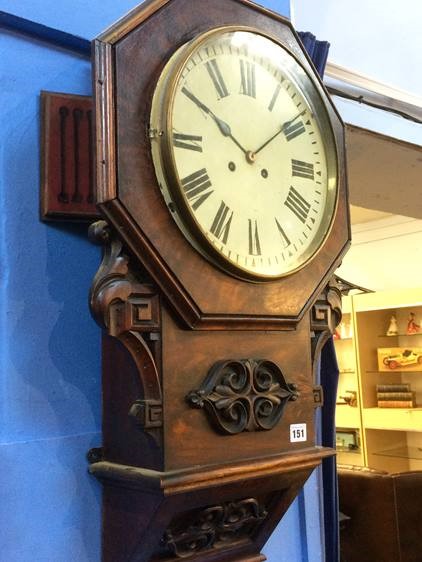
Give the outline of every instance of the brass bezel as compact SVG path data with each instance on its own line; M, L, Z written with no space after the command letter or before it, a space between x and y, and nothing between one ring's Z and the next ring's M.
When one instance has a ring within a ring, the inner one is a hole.
M162 194L173 217L183 234L194 248L209 261L231 275L243 280L255 282L264 282L275 281L299 271L317 256L329 235L334 221L338 204L339 182L338 148L327 105L318 82L291 50L278 39L256 28L245 26L221 26L201 34L181 46L168 60L161 74L155 90L151 108L150 131L153 161ZM296 87L304 93L303 97L314 112L321 134L326 153L328 182L327 189L327 200L323 220L309 247L312 251L304 253L305 259L295 267L276 275L259 274L234 263L227 258L210 242L191 210L183 191L175 162L174 151L171 141L172 137L172 111L177 85L186 63L197 49L214 35L220 35L234 32L248 32L259 35L271 41L286 52L305 73L308 89L295 77Z

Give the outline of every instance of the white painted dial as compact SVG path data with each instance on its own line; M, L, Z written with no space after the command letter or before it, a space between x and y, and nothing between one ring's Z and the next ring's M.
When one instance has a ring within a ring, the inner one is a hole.
M165 198L175 219L190 242L209 259L232 274L256 280L277 278L299 269L316 253L328 233L335 209L337 189L337 175L335 146L325 107L311 79L302 67L288 51L269 38L251 31L235 31L223 29L210 33L179 50L168 64L158 84L154 98L151 119L153 159L159 181Z

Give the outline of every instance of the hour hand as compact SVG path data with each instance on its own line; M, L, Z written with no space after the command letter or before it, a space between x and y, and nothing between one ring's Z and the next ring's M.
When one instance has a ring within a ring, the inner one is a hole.
M269 144L278 136L294 123L298 118L302 116L306 113L306 109L299 113L293 118L283 123L280 129L272 136L258 148L255 152L256 155L258 153Z

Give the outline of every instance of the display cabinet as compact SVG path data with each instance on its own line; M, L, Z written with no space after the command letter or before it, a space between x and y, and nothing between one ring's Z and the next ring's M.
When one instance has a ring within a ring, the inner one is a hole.
M368 466L393 472L422 469L422 288L402 291L379 292L356 295L344 301L350 308L354 337L350 340L337 340L336 345L340 370L339 396L347 390L357 390L357 403L356 414L351 413L353 408L338 404L336 422L339 433L346 428L360 429L363 456L355 462L348 456L347 462L360 465L360 459ZM344 373L353 359L353 350L357 374ZM357 422L351 422L355 414ZM340 454L339 461L345 462ZM345 384L351 387L346 389Z
M347 296L342 299L343 312L342 321L337 330L334 339L339 371L339 378L336 405L336 445L338 461L345 464L364 465L364 460L361 436L362 432L361 419L361 411L359 407L359 385L354 332L354 323L351 297Z

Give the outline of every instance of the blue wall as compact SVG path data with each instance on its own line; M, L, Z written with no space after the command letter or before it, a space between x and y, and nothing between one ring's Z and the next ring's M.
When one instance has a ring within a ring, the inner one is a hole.
M100 445L100 333L89 314L87 300L90 283L100 261L99 250L87 242L85 226L44 224L39 221L39 92L43 90L83 94L91 94L90 63L86 58L23 34L0 28L1 91L0 116L1 145L0 158L0 211L2 219L0 229L0 461L0 561L11 562L100 562L100 524L101 492L99 484L88 475L85 454L91 447ZM136 1L90 0L0 0L0 10L89 40L135 5ZM304 493L294 504L267 546L269 562L317 562L321 560L318 475L313 475ZM265 5L288 16L288 0L266 0Z
M97 249L87 243L85 228L44 225L39 222L39 93L41 89L90 93L90 63L67 53L4 31L0 36L3 69L0 129L2 133L0 211L2 218L1 253L1 336L0 457L1 461L0 492L0 560L49 562L94 561L98 559L99 543L100 489L87 476L85 454L90 447L100 443L100 335L88 312L87 293L100 256Z

